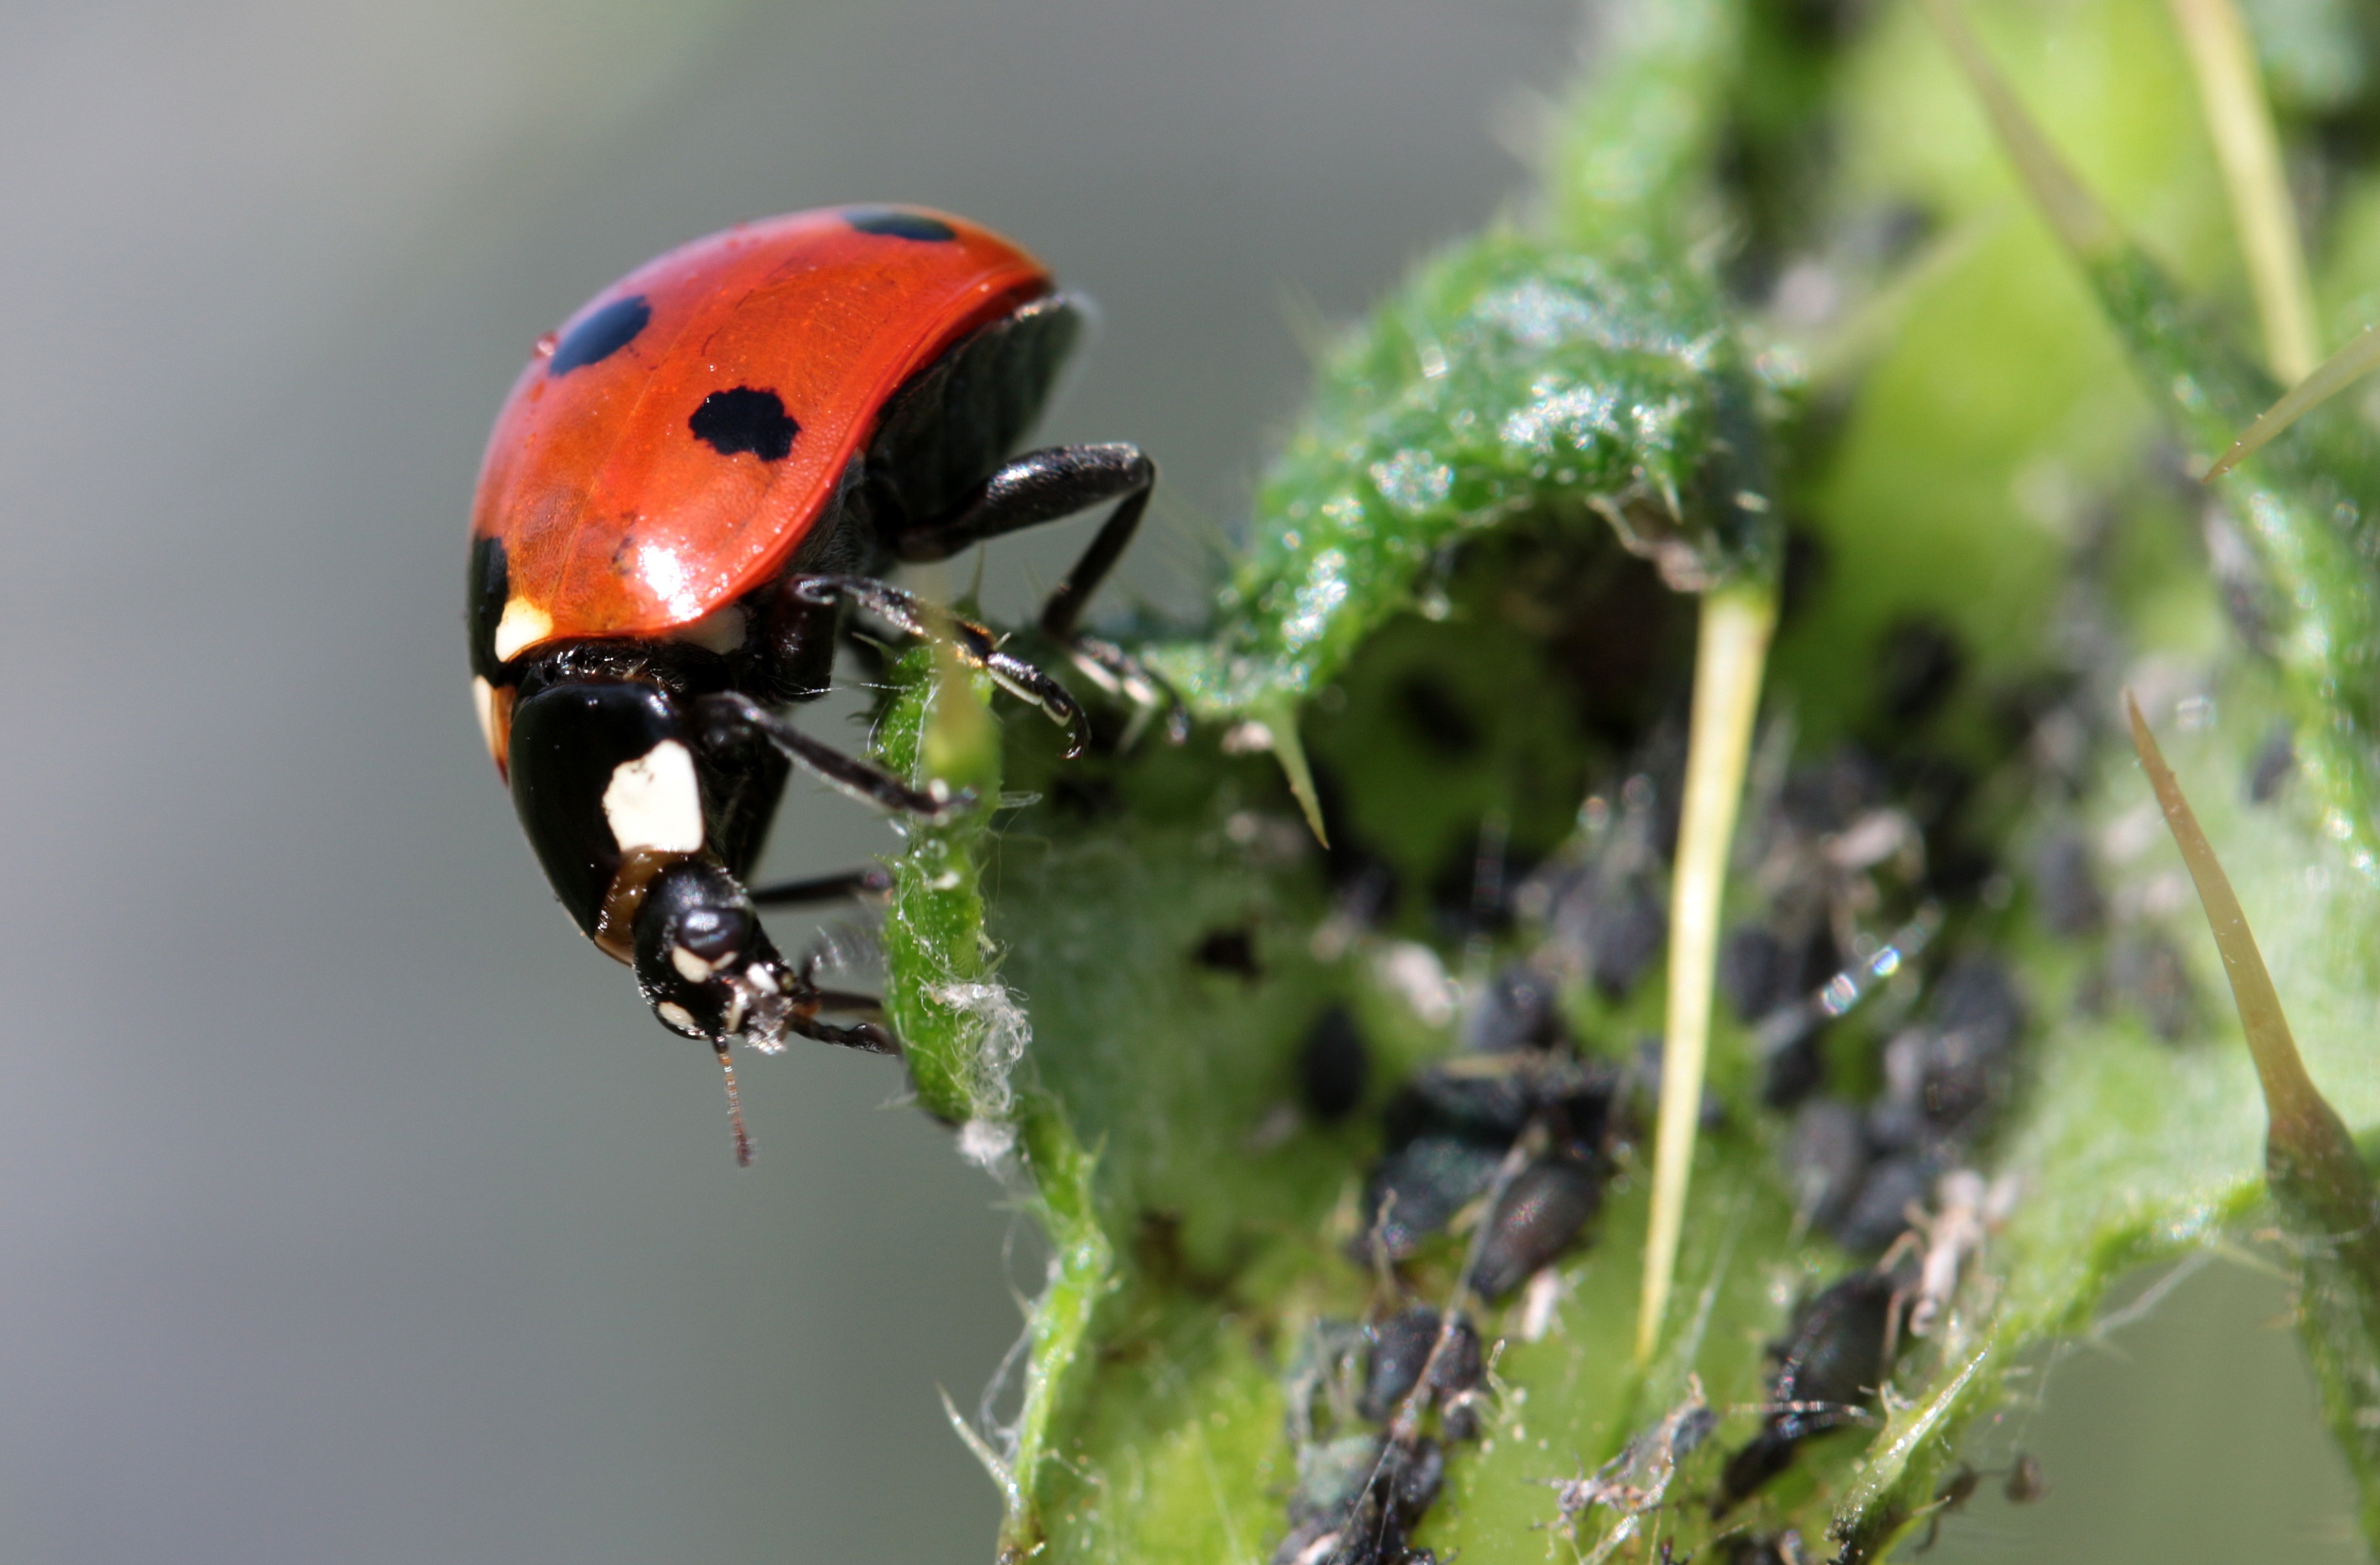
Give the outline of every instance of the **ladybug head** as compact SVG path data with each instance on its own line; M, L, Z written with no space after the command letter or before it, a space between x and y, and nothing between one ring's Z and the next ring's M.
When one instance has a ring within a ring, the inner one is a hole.
M656 875L635 918L634 967L643 994L662 1024L676 1033L710 1043L724 1057L729 1045L739 1040L771 1053L782 1048L789 1019L810 987L785 964L756 917L749 899L736 880L712 863L687 858Z
M710 1043L722 1068L737 1163L748 1166L753 1151L742 1115L729 1046L740 1040L770 1053L782 1049L789 1022L814 992L805 978L788 969L755 916L750 900L737 881L711 862L686 857L661 870L651 880L634 921L634 966L641 990L660 1021L674 1032Z

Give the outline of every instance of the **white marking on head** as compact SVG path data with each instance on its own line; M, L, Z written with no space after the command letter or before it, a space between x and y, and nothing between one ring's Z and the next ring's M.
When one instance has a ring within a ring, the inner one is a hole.
M683 946L673 944L670 952L672 963L678 973L689 983L700 983L709 980L714 970L713 964Z
M516 597L508 600L494 635L493 648L497 660L508 661L523 649L545 638L553 629L552 617L542 609L525 599Z
M692 755L681 742L663 740L644 756L616 766L601 800L605 817L622 853L642 848L664 853L689 854L699 852L704 844L704 825L698 784Z
M670 633L670 639L698 646L722 655L734 652L744 645L747 629L747 617L741 606L730 604Z
M689 1012L674 1002L663 1001L655 1006L656 1015L666 1025L684 1033L701 1037L701 1030Z
M746 995L740 987L732 990L730 1006L725 1018L724 1031L734 1035L741 1029L748 1008Z
M496 741L494 709L494 688L486 679L474 675L472 682L472 696L476 715L486 745L492 756L496 754Z
M747 969L746 976L755 989L765 994L773 995L779 992L780 987L773 974L764 965L756 963Z

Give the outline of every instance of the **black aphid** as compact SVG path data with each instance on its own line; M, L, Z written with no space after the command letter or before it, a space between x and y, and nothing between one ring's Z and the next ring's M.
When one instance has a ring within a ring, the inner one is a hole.
M1925 1536L1914 1547L1913 1552L1922 1554L1929 1550L1938 1537L1941 1521L1945 1515L1961 1511L1981 1484L1981 1474L1970 1465L1961 1462L1938 1482L1932 1498L1925 1509L1928 1516L1928 1526Z
M1865 1269L1841 1280L1807 1302L1797 1313L1790 1337L1770 1348L1778 1365L1768 1384L1768 1413L1759 1433L1728 1462L1711 1513L1719 1517L1790 1466L1803 1441L1865 1419L1889 1370L1887 1351L1896 1292L1891 1276Z
M1492 1277L1500 1281L1512 1265L1532 1260L1531 1271L1577 1236L1599 1195L1604 1144L1617 1083L1617 1074L1605 1066L1533 1053L1512 1056L1512 1065L1480 1060L1478 1068L1433 1067L1420 1073L1395 1096L1383 1114L1389 1150L1367 1178L1362 1210L1364 1225L1351 1250L1358 1263L1410 1258L1431 1235L1442 1231L1463 1208L1489 1191L1510 1148L1532 1125L1542 1127L1550 1158L1578 1171L1555 1177L1566 1188L1554 1192L1545 1178L1529 1179L1519 1206L1507 1195L1494 1221L1513 1226L1500 1244L1492 1230L1488 1244L1498 1252ZM1567 1223L1549 1250L1544 1235ZM1526 1278L1524 1272L1488 1295L1492 1297Z
M1785 1171L1797 1209L1817 1227L1830 1229L1849 1211L1869 1168L1870 1153L1862 1113L1840 1098L1821 1098L1803 1103L1796 1115L1783 1152Z
M2107 904L2095 880L2089 843L2079 832L2068 831L2055 835L2034 855L2034 883L2042 921L2053 934L2075 936L2097 932L2107 922Z
M1493 1183L1504 1153L1495 1146L1455 1134L1420 1135L1384 1157L1367 1179L1363 1202L1364 1230L1353 1244L1353 1256L1360 1264L1378 1256L1399 1261L1414 1256L1429 1237L1443 1231L1464 1207L1488 1192Z
M1410 1547L1410 1536L1444 1485L1444 1458L1436 1443L1425 1438L1406 1445L1365 1434L1310 1448L1300 1454L1298 1485L1290 1505L1290 1530L1272 1556L1273 1565L1422 1565L1432 1557Z
M1443 1322L1439 1312L1427 1306L1415 1306L1368 1328L1370 1347L1363 1387L1354 1408L1367 1422L1387 1423L1416 1387L1438 1345ZM1431 1389L1444 1397L1455 1395L1477 1387L1485 1369L1480 1338L1467 1318L1457 1316L1431 1378Z
M1254 931L1245 927L1231 927L1209 930L1192 951L1192 962L1207 970L1234 975L1251 983L1263 977L1263 968L1257 957Z
M2168 934L2156 929L2136 929L2116 940L2107 958L2107 987L2140 1015L2158 1039L2170 1044L2183 1043L2199 1034L2203 1005L2180 947Z
M1300 1097L1306 1113L1324 1124L1342 1119L1362 1104L1369 1082L1370 1065L1367 1045L1352 1013L1344 1006L1333 1003L1323 1011L1308 1032L1299 1052L1296 1066Z
M1717 976L1717 986L1740 1021L1752 1025L1801 995L1801 961L1776 932L1763 925L1742 925L1730 930L1721 947Z
M1922 1146L1972 1135L1987 1111L2005 1099L2012 1086L2015 1045L2024 1013L2012 980L1997 961L1971 956L1955 963L1937 983L1925 1023L1896 1035L1885 1051L1886 1097L1871 1118L1871 1133L1880 1145L1895 1148Z
M2252 758L2245 786L2246 796L2252 805L2266 805L2276 798L2296 770L2296 754L2291 733L2287 723L2277 726Z
M1514 963L1498 973L1465 1020L1463 1047L1471 1051L1497 1053L1550 1049L1563 1040L1564 1033L1553 983L1524 964Z
M1498 1199L1470 1279L1473 1289L1488 1301L1504 1297L1564 1252L1579 1238L1599 1207L1604 1180L1601 1169L1564 1155L1536 1159L1517 1173Z
M1930 619L1905 619L1891 625L1883 639L1878 657L1878 705L1885 718L1896 724L1919 723L1937 711L1956 688L1965 661L1956 638L1947 627Z
M1940 1170L1932 1155L1905 1151L1885 1157L1871 1164L1853 1195L1826 1227L1847 1250L1874 1255L1886 1249L1910 1227L1908 1213L1912 1206L1922 1207Z

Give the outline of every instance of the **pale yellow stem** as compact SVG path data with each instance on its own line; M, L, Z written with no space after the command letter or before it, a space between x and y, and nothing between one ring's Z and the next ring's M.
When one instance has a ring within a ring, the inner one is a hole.
M1766 655L1776 615L1775 591L1765 586L1724 588L1706 595L1702 604L1680 832L1672 882L1668 986L1668 1013L1658 1119L1654 1174L1636 1345L1637 1363L1648 1365L1657 1348L1674 1275L1702 1098L1726 873L1749 757Z
M2281 383L2293 384L2313 370L2319 353L2306 263L2273 123L2250 38L2232 0L2168 0L2192 63L2207 126L2216 149L2253 293L2269 367Z

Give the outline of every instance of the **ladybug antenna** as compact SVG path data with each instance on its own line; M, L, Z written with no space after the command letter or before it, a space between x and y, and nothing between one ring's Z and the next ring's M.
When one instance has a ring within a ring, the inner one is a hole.
M741 1110L739 1090L727 1045L723 1042L717 1047L717 1055L722 1073L735 1159L738 1167L749 1167L753 1159L753 1147Z

